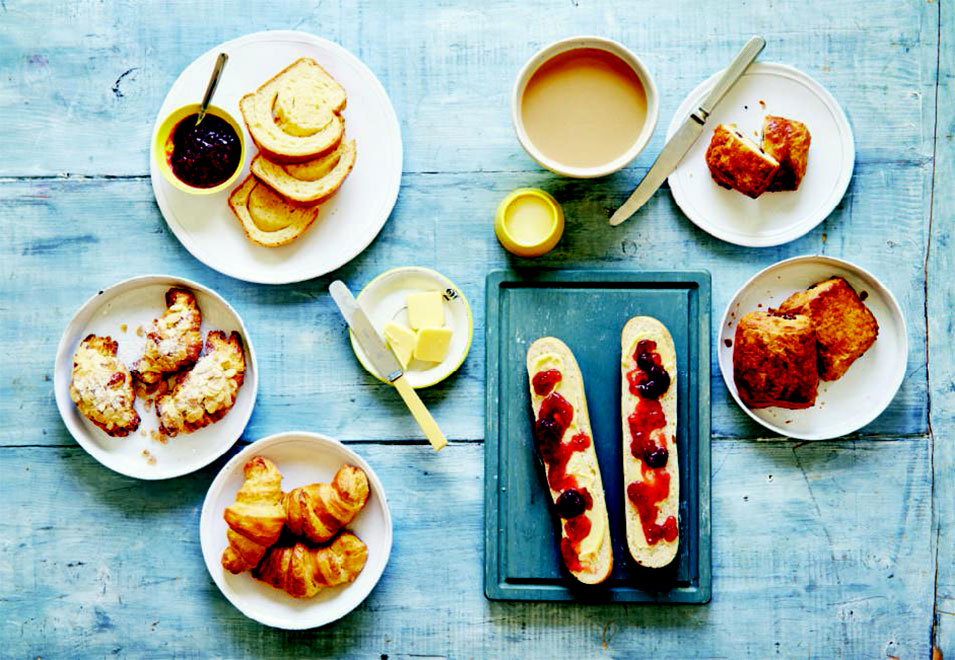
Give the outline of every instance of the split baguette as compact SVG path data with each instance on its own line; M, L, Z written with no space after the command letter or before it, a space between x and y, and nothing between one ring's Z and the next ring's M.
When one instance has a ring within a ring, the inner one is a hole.
M679 537L669 542L662 538L652 545L648 543L637 508L630 500L627 493L627 487L636 481L643 481L642 460L633 456L631 449L631 435L628 417L634 412L640 397L630 392L627 374L636 367L634 352L638 342L645 339L654 341L663 366L670 376L669 387L658 399L665 417L665 425L662 430L662 436L665 440L668 457L664 468L670 477L669 491L666 498L657 503L658 513L656 523L661 524L671 515L678 521L679 497L679 466L676 442L677 408L677 370L675 349L671 335L664 325L654 317L632 317L624 327L621 336L621 409L622 421L624 490L623 494L628 546L631 555L638 564L648 567L663 567L674 560L679 546Z
M561 340L551 337L544 337L535 341L528 350L526 361L534 418L537 419L545 396L540 396L535 393L532 380L537 371L555 368L561 370L562 378L552 390L561 394L574 408L573 420L562 437L562 442L567 442L574 433L583 432L592 440L587 448L574 454L581 454L585 468L592 473L593 481L585 486L593 501L593 507L585 512L593 524L599 519L604 523L600 544L596 551L588 556L579 556L581 567L579 571L567 570L580 582L586 584L597 584L604 581L611 573L613 560L606 501L590 424L582 375L572 352ZM561 493L555 491L548 486L554 506ZM566 537L563 519L559 518L562 538ZM543 357L552 366L538 367Z

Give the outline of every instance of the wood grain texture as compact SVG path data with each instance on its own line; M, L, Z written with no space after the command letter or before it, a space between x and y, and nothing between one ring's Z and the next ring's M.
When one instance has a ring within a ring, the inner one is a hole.
M444 0L367 3L255 0L74 2L0 0L0 220L7 234L0 244L0 340L0 493L6 506L0 525L0 655L15 657L191 657L466 658L639 657L929 658L932 644L955 656L955 338L953 276L955 49L951 0L774 0L758 3L670 1L488 0L477 5ZM766 433L734 406L713 363L713 601L704 607L579 606L488 602L482 595L484 276L491 268L530 265L571 268L707 268L712 272L714 325L732 294L754 272L778 260L809 252L848 258L877 274L898 297L908 322L910 351L906 382L889 409L855 438L826 443L758 442ZM386 268L417 263L443 271L464 289L476 317L472 353L455 377L421 394L453 444L433 456L397 397L361 370L348 348L344 326L325 291L330 277L287 287L252 286L215 273L195 261L167 230L152 197L148 176L148 137L165 93L184 66L215 44L253 30L303 29L337 41L363 59L382 80L403 126L405 169L398 205L378 240L334 276L359 286ZM261 378L259 402L242 442L297 427L346 438L379 470L395 514L395 551L381 584L355 613L326 629L294 633L271 630L246 619L221 597L205 570L198 545L198 516L206 488L223 462L171 482L145 483L112 474L84 453L69 436L55 410L51 381L55 348L67 320L87 297L122 279L146 273L168 273L198 280L222 293L243 316L257 348ZM854 129L858 163L846 197L824 224L790 245L756 251L724 244L699 231L681 214L665 188L630 223L613 230L604 223L662 147L664 128L686 92L725 63L754 32L770 43L762 59L793 64L821 81L844 107ZM540 171L516 144L507 109L514 75L539 46L574 33L604 34L633 47L654 74L660 91L660 123L647 150L625 171L598 181L570 182ZM508 191L524 184L550 190L565 207L568 231L556 251L535 263L507 256L492 236L492 210Z

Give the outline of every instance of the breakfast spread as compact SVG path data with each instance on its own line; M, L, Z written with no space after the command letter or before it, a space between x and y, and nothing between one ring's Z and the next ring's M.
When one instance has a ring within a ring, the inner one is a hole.
M344 141L345 121L341 114L348 100L345 91L313 58L300 58L261 86L256 92L243 97L239 105L244 120L260 153L253 157L249 177L229 195L229 205L250 241L265 247L279 247L300 238L318 217L320 206L337 192L354 167L356 152L355 141Z
M756 200L763 192L790 191L797 190L806 170L811 137L805 125L797 121L771 115L764 118L762 144L758 145L733 125L720 124L716 127L705 156L711 175L715 182L722 187L736 190Z
M563 342L553 337L537 339L528 349L526 363L534 415L534 440L545 469L546 480L560 525L561 537L559 548L564 565L575 578L585 584L596 584L606 580L612 570L613 562L606 505L601 476L593 444L582 376L573 354Z
M82 414L94 424L113 437L124 437L138 429L141 419L134 407L135 397L132 376L127 368L117 357L118 343L110 337L102 337L91 334L82 340L73 356L72 373L69 390L71 399Z
M748 313L739 319L733 343L733 366L734 380L741 400L751 408L774 406L793 409L811 408L815 403L819 379L830 381L842 377L851 365L872 346L878 336L878 323L855 291L843 278L834 277L791 295L776 309Z
M269 458L254 455L244 466L244 482L236 495L235 502L226 508L223 515L228 526L227 537L229 545L222 554L221 565L233 574L251 570L253 577L298 598L313 598L321 589L354 581L363 569L367 558L367 547L356 535L343 529L366 505L370 492L367 477L361 468L346 464L339 469L330 483L316 483L283 493L281 488L282 474Z
M187 185L197 188L212 188L225 182L242 166L241 159L242 149L239 137L230 123L215 114L209 113L197 124L198 112L187 116L178 123L173 131L167 144L167 155L172 171L177 178Z
M185 289L174 288L168 290L165 295L166 311L152 323L152 328L148 331L142 357L132 365L131 370L134 377L149 387L155 385L163 378L192 365L197 361L202 348L202 338L200 330L202 316L194 295Z
M649 567L663 567L675 559L679 540L678 512L679 508L679 471L676 438L677 415L676 404L676 356L672 338L664 325L652 317L634 317L627 322L621 334L621 405L623 437L623 462L627 540L631 555L638 564Z

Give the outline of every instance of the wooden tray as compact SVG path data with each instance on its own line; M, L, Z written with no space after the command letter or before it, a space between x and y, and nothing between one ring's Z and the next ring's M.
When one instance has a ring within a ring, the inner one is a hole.
M603 602L706 603L711 595L710 510L710 274L705 271L554 271L494 271L487 276L485 492L485 593L489 599ZM625 535L623 481L621 462L619 336L625 322L634 315L655 316L671 331L677 352L678 422L677 431L681 484L679 517L681 545L675 562L661 570L638 567L629 556ZM526 349L536 338L550 335L563 339L573 351L583 372L593 433L607 499L615 568L606 582L593 588L580 585L563 569L558 550L558 533L542 468L532 441L532 416L525 367Z

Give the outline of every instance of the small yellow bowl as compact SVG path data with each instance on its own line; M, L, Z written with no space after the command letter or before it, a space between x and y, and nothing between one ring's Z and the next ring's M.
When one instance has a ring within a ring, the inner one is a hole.
M523 188L515 190L505 197L497 208L494 225L496 236L505 249L520 257L536 257L545 254L554 248L562 236L564 228L564 216L560 204L548 193L540 189Z
M235 172L224 182L216 186L208 188L200 188L191 186L178 179L170 166L170 159L173 147L172 136L176 127L183 119L199 112L200 103L194 103L182 107L170 113L159 126L154 136L152 147L152 157L163 176L169 183L178 189L190 194L199 195L210 195L221 191L231 186L239 176L243 169L246 148L243 128L230 114L216 106L210 105L207 112L224 120L230 124L238 136L240 145L240 153L239 164Z

